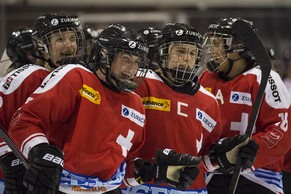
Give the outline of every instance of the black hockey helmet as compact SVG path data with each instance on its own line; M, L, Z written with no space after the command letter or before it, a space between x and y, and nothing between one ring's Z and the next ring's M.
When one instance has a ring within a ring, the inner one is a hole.
M100 33L98 37L96 42L93 47L89 57L89 61L91 69L95 71L99 69L104 73L108 82L119 90L122 91L130 91L135 89L139 85L140 85L145 76L146 72L146 68L148 67L148 62L147 57L149 48L148 47L144 40L140 37L133 31L119 24L111 24ZM138 75L135 75L133 80L121 80L113 76L111 72L111 66L116 57L119 52L139 57L139 65L140 71L138 71Z
M159 68L158 63L158 49L160 40L162 37L162 30L158 28L150 27L146 28L145 28L138 31L138 35L142 37L148 45L149 49L148 57L150 61L149 68L155 70L156 70Z
M238 20L242 20L250 25L255 32L257 32L257 28L256 30L254 23L251 21L240 18L222 18L215 23L209 25L207 33L204 36L204 44L203 42L205 53L204 64L206 64L207 69L212 72L217 70L217 69L221 64L214 62L214 58L213 60L212 57L211 53L209 49L211 45L212 44L216 44L212 42L216 39L222 39L224 40L224 44L223 48L224 50L220 57L224 57L226 60L227 58L228 53L239 53L242 57L250 59L252 58L252 55L250 51L244 44L233 30L232 27L233 23Z
M33 26L32 38L36 48L37 48L37 53L39 57L43 60L48 61L52 67L56 67L56 64L61 61L53 58L52 57L50 49L50 39L54 33L59 33L60 36L62 36L62 32L73 32L75 35L77 47L77 52L69 54L63 57L79 57L81 58L84 54L84 35L83 31L79 29L80 21L78 16L61 13L46 13L37 18ZM43 54L43 52L49 54L50 58L46 59Z
M86 55L89 55L91 51L92 46L93 46L96 41L97 38L101 31L100 29L95 29L87 25L83 26L81 26L79 27L83 30L85 38L85 51Z
M193 81L197 74L201 66L200 65L202 54L201 50L202 48L202 35L193 27L187 24L181 23L168 23L162 30L162 37L160 41L159 52L159 58L160 62L159 63L163 71L164 76L166 76L172 83L180 85L189 82ZM175 61L176 65L175 69L169 68L169 64L174 61L170 60L171 49L172 49L174 45L180 45L184 47L188 51L178 54L176 54L176 58L187 58L187 65L182 65L186 62L181 62ZM190 45L195 52L188 50L190 49ZM194 57L194 61L188 62Z
M33 63L27 55L28 54L32 54L34 51L34 46L32 40L31 33L32 35L32 30L28 28L20 28L12 33L8 40L6 48L6 52L8 57L9 57L12 62L16 62L16 61L23 65L31 63Z

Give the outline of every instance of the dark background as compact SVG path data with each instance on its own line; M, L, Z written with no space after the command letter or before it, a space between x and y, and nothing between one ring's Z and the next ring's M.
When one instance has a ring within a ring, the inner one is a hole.
M43 13L48 12L65 12L79 15L81 22L97 29L106 27L109 23L120 23L136 30L149 26L157 27L161 27L168 22L174 21L187 23L197 28L202 34L206 32L208 25L222 17L242 17L254 21L261 37L266 46L272 47L279 59L283 59L283 52L287 49L291 48L291 0L243 0L239 1L219 0L190 1L186 0L155 0L157 1L146 0L57 0L0 0L0 55L4 51L7 39L11 32L21 27L31 27L36 18Z

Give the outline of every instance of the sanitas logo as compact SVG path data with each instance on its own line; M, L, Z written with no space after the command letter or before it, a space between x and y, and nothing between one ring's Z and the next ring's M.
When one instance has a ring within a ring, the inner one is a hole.
M171 101L167 99L161 99L153 97L144 97L146 98L142 98L142 102L144 105L145 109L152 109L156 110L165 111L169 112L170 110L171 105Z
M79 91L81 96L87 99L91 102L95 104L100 104L101 100L101 96L100 96L99 92L88 86L84 84L82 89Z

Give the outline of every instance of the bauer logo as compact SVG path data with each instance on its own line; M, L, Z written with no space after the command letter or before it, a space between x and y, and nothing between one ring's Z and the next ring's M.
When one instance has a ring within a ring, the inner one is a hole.
M145 115L140 113L137 111L124 105L122 105L121 111L121 115L126 118L127 118L138 125L142 127L144 126L145 119Z
M196 119L201 122L202 126L210 133L216 125L218 123L214 120L207 114L203 111L197 108L196 111Z
M168 99L161 99L153 97L144 97L146 98L142 98L142 102L146 110L147 109L151 109L156 110L165 111L169 112L170 110L171 105L171 101Z
M240 92L231 91L230 98L230 103L237 104L244 104L250 106L252 106L252 100L251 95L250 93Z
M91 102L95 104L100 104L101 100L101 97L99 92L88 86L84 84L82 89L79 91L81 96L87 99Z

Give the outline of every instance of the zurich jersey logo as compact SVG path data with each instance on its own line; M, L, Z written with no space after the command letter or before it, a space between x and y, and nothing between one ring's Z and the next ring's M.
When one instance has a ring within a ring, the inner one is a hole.
M203 116L201 111L200 110L197 114L198 118L201 119L202 119Z
M233 94L232 97L233 102L234 101L238 101L239 99L239 95L237 94Z
M250 93L242 92L235 91L231 91L230 96L230 103L237 104L242 104L250 106L252 106L252 97Z
M129 119L130 120L140 126L143 127L145 122L145 115L135 110L124 105L122 105L121 112L121 116L122 116Z
M122 113L123 111L123 115L128 116L129 114L129 110L127 108L123 108Z
M209 132L211 132L214 128L215 127L217 122L213 119L205 112L204 111L197 108L196 109L196 119L201 122L202 126Z

